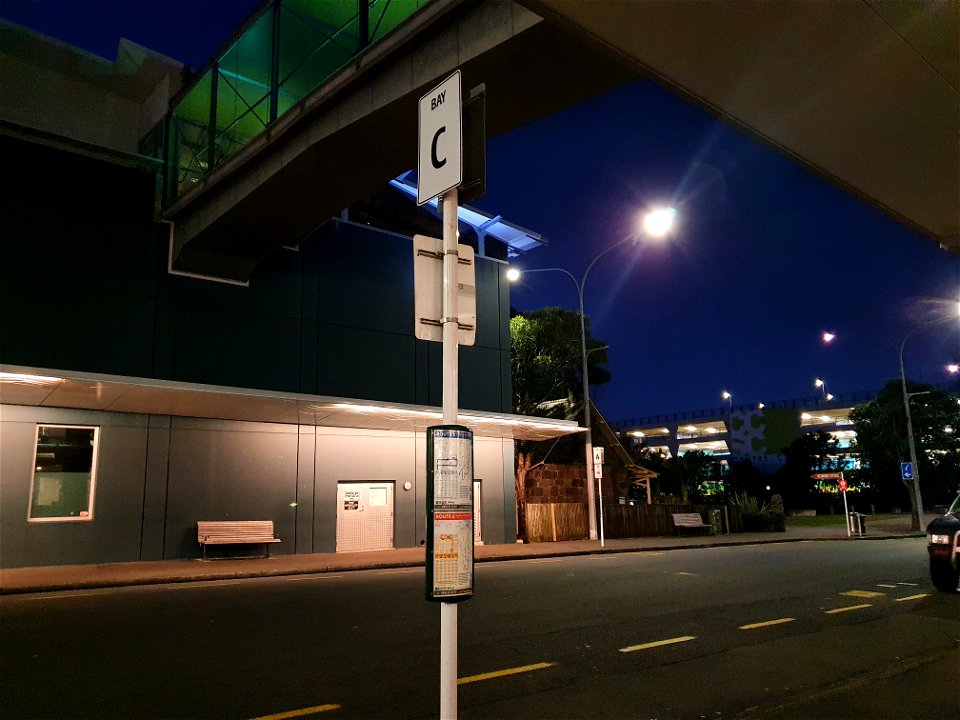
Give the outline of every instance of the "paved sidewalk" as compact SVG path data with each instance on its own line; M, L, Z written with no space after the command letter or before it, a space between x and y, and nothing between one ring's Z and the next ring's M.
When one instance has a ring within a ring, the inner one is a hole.
M348 553L327 553L273 556L268 558L245 558L202 561L197 559L0 569L0 594L8 594L126 586L334 572L381 568L415 567L424 565L424 551L421 547L391 550ZM694 548L808 541L849 541L854 542L907 537L921 537L923 533L910 532L910 515L878 519L866 518L867 532L863 538L848 538L844 525L824 527L790 527L783 533L747 533L710 536L656 537L606 540L602 549L598 541L569 541L526 544L478 545L475 551L475 562L485 562L534 558L609 553L661 551ZM924 527L934 516L925 517Z

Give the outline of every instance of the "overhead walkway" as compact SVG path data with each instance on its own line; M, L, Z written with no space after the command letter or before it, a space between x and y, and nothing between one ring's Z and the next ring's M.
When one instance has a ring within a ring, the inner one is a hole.
M172 223L171 268L229 280L246 282L261 259L282 246L295 246L325 220L416 166L416 100L454 68L462 71L464 88L487 84L487 136L497 135L640 77L653 78L951 250L960 253L960 169L956 160L960 86L958 65L958 19L955 4L857 1L817 3L669 3L574 0L327 0L268 0L209 66L174 100L167 122L145 138L141 148L166 160L162 218Z

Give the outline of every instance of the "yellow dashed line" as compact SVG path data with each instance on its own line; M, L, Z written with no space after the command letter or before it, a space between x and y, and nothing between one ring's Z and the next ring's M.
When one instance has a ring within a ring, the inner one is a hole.
M296 718L325 712L340 709L341 706L337 704L322 705L274 714L262 716L252 719L255 720L287 720L291 718Z
M618 652L626 653L644 650L668 645L685 642L696 639L696 636L683 636L680 637L652 642L648 643L620 648Z
M783 618L779 619L744 625L738 628L742 630L747 630L783 624L795 621L795 618Z
M929 597L929 593L920 594L894 599L894 602L901 602L915 600L924 598Z
M461 685L501 677L519 674L547 668L557 665L549 661L534 664L518 667L499 670L461 678L457 679L457 684Z
M859 605L847 606L826 611L825 610L825 614L835 614L850 611L858 610L872 607L872 604L861 604Z
M864 598L870 598L883 597L887 594L885 593L875 591L855 590L848 591L839 593L840 595L849 597Z

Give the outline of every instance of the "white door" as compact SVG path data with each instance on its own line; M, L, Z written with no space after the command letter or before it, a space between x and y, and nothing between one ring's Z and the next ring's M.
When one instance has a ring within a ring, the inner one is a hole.
M393 482L342 482L338 484L337 499L337 551L342 552L387 549L394 548L393 524L394 504Z

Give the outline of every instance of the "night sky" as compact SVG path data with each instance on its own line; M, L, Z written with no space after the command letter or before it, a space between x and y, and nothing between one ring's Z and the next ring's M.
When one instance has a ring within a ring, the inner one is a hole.
M960 259L740 132L651 82L642 80L489 141L487 194L472 204L548 237L549 246L515 262L525 268L563 267L580 278L592 258L611 244L636 233L643 209L662 203L674 204L679 211L676 233L666 242L645 239L612 252L596 264L585 286L585 305L595 336L608 344L612 382L595 390L594 401L609 420L721 406L720 391L730 390L736 404L817 395L813 379L823 377L830 393L873 390L898 374L898 347L909 331L941 312L952 310L954 319L914 334L906 345L905 362L908 378L937 383L950 381L944 366L960 357L960 322L956 318L960 286ZM120 35L198 68L205 62L260 3L256 0L1 0L0 16L113 60ZM571 280L558 272L529 275L513 288L512 304L521 311L556 305L576 310L578 296ZM832 346L824 346L818 337L826 329L839 334Z

